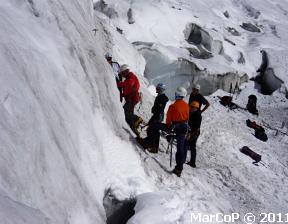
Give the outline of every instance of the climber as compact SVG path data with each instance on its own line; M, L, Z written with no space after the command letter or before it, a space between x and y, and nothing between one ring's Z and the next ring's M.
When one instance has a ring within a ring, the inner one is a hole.
M112 60L112 53L111 55L108 51L105 55L105 57L107 61L111 66L115 77L117 83L123 80L121 78L119 75L120 71L120 66L117 62L113 61Z
M200 134L200 129L202 118L200 110L199 103L196 101L192 101L192 102L190 105L189 124L190 129L189 132L189 147L191 151L191 155L190 160L187 164L194 168L196 168L196 143L198 138Z
M105 55L105 57L107 61L111 66L116 80L116 83L118 83L122 81L122 78L120 74L119 75L120 71L120 66L118 62L112 61L112 54L108 52ZM119 86L118 89L120 93L120 102L124 101L123 100L123 98L121 96L122 89Z
M162 122L164 118L164 111L166 104L168 101L169 100L165 93L166 86L162 83L158 83L156 87L156 91L157 95L155 99L154 104L151 110L152 114L153 114L148 123L149 124L150 124L156 121L157 122Z
M116 85L124 90L121 94L121 96L125 98L125 103L123 107L124 108L125 118L126 121L130 127L137 136L139 136L138 128L143 121L144 120L140 117L134 114L134 110L135 106L140 100L139 90L140 86L137 76L132 72L130 70L128 65L127 64L123 64L120 68L120 73L121 77L125 78L125 80L121 82L120 82Z
M193 89L192 87L192 91L189 98L189 106L193 101L197 101L199 104L199 109L202 114L210 105L210 104L205 98L202 94L199 93L200 89L200 85L198 84L194 84ZM206 106L201 110L202 104Z
M172 173L176 174L179 178L181 175L181 173L183 169L183 165L185 162L187 154L187 151L188 143L186 139L186 136L188 132L189 109L189 105L182 99L187 95L187 90L183 87L178 87L175 93L175 102L169 106L166 119L166 124L169 129L174 131L176 135L177 144L176 161L176 165Z
M143 139L136 139L142 146L150 152L153 153L158 153L160 134L160 130L166 129L165 128L164 124L160 123L163 121L164 117L164 110L166 105L168 101L168 97L166 96L164 91L165 91L166 86L162 83L158 83L156 87L156 93L158 94L156 98L155 99L154 104L151 111L152 113L153 114L148 123L147 133L147 137Z

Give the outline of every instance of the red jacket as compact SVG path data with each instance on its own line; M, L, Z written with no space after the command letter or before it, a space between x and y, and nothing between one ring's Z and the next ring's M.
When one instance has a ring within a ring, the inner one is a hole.
M139 91L140 85L138 79L134 73L130 72L129 72L125 79L125 81L121 82L120 82L116 85L124 90L123 91L121 95L124 97L126 102L128 101L133 102L136 104L137 103L140 101Z

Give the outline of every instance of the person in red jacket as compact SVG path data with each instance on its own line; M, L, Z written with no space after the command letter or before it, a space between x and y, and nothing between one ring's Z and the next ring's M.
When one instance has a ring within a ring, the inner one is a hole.
M186 139L186 136L188 132L189 109L189 105L182 99L187 95L187 90L183 87L178 87L175 93L175 102L169 106L166 119L166 124L169 130L173 129L176 134L177 144L176 161L176 165L173 171L171 171L179 177L181 176L181 173L183 169L183 164L184 164L186 160L188 143Z
M128 124L138 137L139 133L137 130L140 124L143 120L142 118L134 114L134 109L136 105L140 100L139 90L140 86L137 76L132 72L130 70L128 65L127 64L123 64L120 68L120 76L126 79L123 81L118 83L117 86L122 89L122 91L121 96L125 99L125 103L123 107L125 115L125 119Z

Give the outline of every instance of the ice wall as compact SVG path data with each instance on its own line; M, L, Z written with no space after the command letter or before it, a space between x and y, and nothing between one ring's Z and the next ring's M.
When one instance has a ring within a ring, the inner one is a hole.
M120 199L145 191L145 174L141 167L140 161L131 145L127 143L130 134L122 128L127 128L111 68L103 57L105 43L95 37L92 31L93 27L98 30L97 35L104 36L99 23L95 20L92 1L87 0L35 1L13 1L2 1L0 5L0 64L1 68L0 83L0 187L3 197L8 197L26 212L35 211L36 216L31 213L31 221L35 216L35 222L40 223L49 220L53 223L85 224L92 223L105 223L105 212L102 204L105 189L109 188ZM1 220L10 219L5 212L0 215ZM15 220L9 220L13 223L21 223L15 214Z

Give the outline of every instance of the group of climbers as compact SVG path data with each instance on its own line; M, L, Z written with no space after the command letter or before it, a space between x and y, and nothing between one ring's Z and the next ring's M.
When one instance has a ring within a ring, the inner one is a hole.
M139 90L140 86L137 76L130 70L128 65L124 63L121 67L117 62L112 62L112 55L108 53L104 56L111 66L115 75L117 86L120 92L121 103L122 101L122 96L125 100L124 106L125 120L133 131L137 136L137 141L147 150L152 153L158 153L160 135L160 131L163 131L167 133L174 133L177 142L176 161L176 166L172 172L180 177L183 169L183 165L186 161L187 153L187 149L191 150L190 162L186 163L192 167L196 167L196 143L200 133L200 129L202 118L201 114L210 106L209 102L199 93L200 89L200 85L198 84L194 85L189 98L189 103L185 103L184 99L187 95L187 90L183 87L178 87L175 93L175 102L169 106L166 116L166 122L162 123L164 119L164 112L166 105L169 100L165 93L166 86L162 83L159 83L156 87L156 91L157 95L151 110L152 116L148 122L147 134L147 138L141 138L137 129L143 121L142 118L134 114L134 109L136 105L140 100ZM202 105L206 106L201 110ZM123 82L122 78L126 79Z
M185 88L181 87L178 88L175 93L175 102L171 105L170 105L167 113L166 124L168 127L173 127L174 131L176 135L177 144L176 161L176 166L172 172L180 178L183 168L183 164L185 163L188 149L190 149L191 153L190 161L187 164L194 168L196 167L196 143L198 138L200 134L200 129L202 118L201 114L210 106L209 102L199 93L200 85L196 83L193 88L189 98L189 105L184 101L184 97L188 94ZM201 110L202 104L206 106Z
M178 87L175 93L175 102L169 106L166 116L166 122L163 124L164 116L164 112L166 105L169 100L165 93L166 87L163 83L159 83L156 87L156 91L157 95L151 110L152 116L148 122L146 131L147 135L145 138L141 138L138 129L143 120L142 118L134 114L134 108L140 100L139 90L140 86L138 78L129 68L127 64L120 65L116 62L112 61L112 55L108 52L105 56L107 61L111 66L116 80L117 86L120 92L120 101L125 100L124 107L125 119L132 130L137 136L136 139L141 145L145 149L151 153L158 153L160 137L160 131L166 132L168 142L172 145L175 139L177 143L176 160L176 165L172 172L180 177L183 169L183 165L186 161L187 153L189 149L191 152L190 160L186 164L194 168L196 167L196 144L199 136L202 119L202 114L210 105L208 101L200 93L200 84L194 84L187 104L184 99L187 94L187 90L183 87ZM259 115L258 111L256 107L258 98L254 95L250 95L245 109L232 102L232 96L225 96L220 98L220 104L227 106L231 109L236 109L238 108L246 110L255 115ZM262 50L262 64L258 70L259 74L253 80L261 84L263 77L268 65L268 59L266 51ZM258 125L254 122L247 120L247 125L255 130L255 137L263 141L267 141L267 136L263 127ZM241 149L243 153L248 155L252 158L256 158L256 162L260 161L261 157L246 146Z
M166 122L162 123L164 115L164 110L169 98L164 94L165 86L161 83L156 86L156 90L158 94L154 102L152 109L153 114L148 123L149 126L147 130L147 137L143 139L137 136L137 141L147 150L152 153L157 153L159 148L160 130L169 133L173 133L177 143L176 160L176 165L172 172L180 178L183 168L183 164L186 162L187 152L190 148L191 152L190 160L187 164L195 168L196 166L196 143L200 133L200 129L202 118L201 113L209 107L209 102L199 93L200 85L195 85L190 96L191 103L187 104L184 100L187 94L187 90L182 87L177 88L175 95L175 102L169 106L166 117ZM204 103L205 107L201 110L201 107Z
M176 160L176 165L172 172L180 177L187 158L187 153L189 149L191 152L190 160L186 164L194 168L196 167L196 144L199 136L202 119L202 114L210 105L208 101L200 93L200 84L194 84L187 104L184 99L187 95L187 90L183 87L178 87L175 93L175 102L169 106L166 116L166 122L163 124L164 116L164 112L166 105L169 100L165 93L166 87L163 83L159 83L156 87L156 91L157 95L151 110L152 116L148 122L146 131L147 135L145 138L141 138L138 129L143 120L142 118L134 114L134 108L140 100L140 96L139 92L140 84L136 75L132 72L127 64L120 65L116 62L112 61L112 55L108 52L105 56L108 63L111 65L120 94L120 99L121 103L125 98L124 109L125 119L132 130L137 136L136 140L140 143L142 147L151 153L158 153L160 137L160 131L166 132L168 142L172 145L175 139L177 143ZM258 111L256 107L258 98L254 95L249 95L246 109L232 102L232 96L225 96L220 98L220 103L232 109L238 108L246 110L255 115L259 115ZM259 75L251 79L262 85L263 76L268 66L268 59L266 51L262 50L262 63L260 67L257 71ZM255 129L255 137L263 141L267 141L267 136L263 127L258 125L254 122L247 120L247 126ZM262 157L246 146L244 146L240 151L254 159L257 164Z

